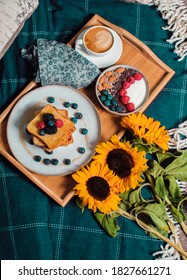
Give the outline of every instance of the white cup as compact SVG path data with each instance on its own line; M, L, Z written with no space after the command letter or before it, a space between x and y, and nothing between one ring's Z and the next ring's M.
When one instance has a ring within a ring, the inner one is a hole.
M82 39L78 39L76 42L76 46L82 48L84 48L89 55L99 57L104 56L112 51L114 47L114 37L111 29L107 27L103 26L93 26L88 28L84 34Z

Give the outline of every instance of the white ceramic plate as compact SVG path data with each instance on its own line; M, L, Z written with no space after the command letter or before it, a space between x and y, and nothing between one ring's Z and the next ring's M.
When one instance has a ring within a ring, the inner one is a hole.
M30 92L20 99L11 112L8 120L7 129L7 137L10 148L15 158L29 170L42 175L68 175L87 163L91 158L95 152L95 147L100 139L101 131L100 119L94 106L88 98L79 92L69 87L54 85L41 87ZM49 155L41 148L30 144L31 136L26 130L26 126L33 118L35 113L49 103L46 99L50 96L55 97L55 102L51 104L58 109L64 109L68 110L69 116L70 118L75 116L76 112L81 112L83 116L82 119L78 119L75 125L76 129L73 135L74 143L70 144L66 147L60 147L54 150L53 154ZM46 166L43 161L37 162L32 158L36 155L40 155L42 159L46 158L53 159L58 159L59 163L55 166L51 164ZM70 107L66 109L63 104L67 101L78 104L78 108L74 109ZM81 155L78 151L79 146L85 148L85 153ZM81 134L81 129L85 127L88 131L87 135ZM64 159L71 159L71 164L67 166L64 162Z
M114 31L112 29L108 28L110 30L114 37L114 46L113 50L109 53L101 57L97 57L89 55L86 51L85 48L77 44L77 42L78 40L83 38L84 34L85 33L87 29L86 29L82 32L80 34L75 42L75 50L77 51L90 61L95 64L98 68L105 68L110 66L116 63L120 57L122 53L123 49L123 45L121 39L118 34Z
M98 78L96 82L95 89L97 98L102 107L107 111L113 114L117 115L122 116L134 113L140 110L147 100L149 95L149 87L147 79L145 77L142 72L138 70L138 69L128 65L124 65L123 64L119 65L115 65L110 67L103 71L101 75ZM115 111L111 111L108 107L104 106L99 98L100 93L98 89L97 89L100 78L107 72L113 71L117 69L118 68L122 68L120 67L127 69L132 69L137 71L142 74L143 78L139 81L137 81L133 84L127 90L127 94L130 98L130 102L134 103L135 107L135 110L130 112L125 112L119 113Z

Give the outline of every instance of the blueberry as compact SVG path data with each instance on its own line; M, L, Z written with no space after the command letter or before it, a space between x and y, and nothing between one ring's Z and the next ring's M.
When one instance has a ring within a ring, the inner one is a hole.
M48 127L49 125L50 127L55 125L55 121L51 119L51 121L50 119L47 123Z
M39 135L42 136L44 136L46 133L44 129L40 129L39 131Z
M45 165L49 165L51 162L51 160L47 158L44 158L43 161Z
M85 148L83 147L79 147L78 150L79 153L84 154L85 152Z
M35 154L34 159L36 162L40 162L41 160L41 156L37 155L36 156Z
M77 118L73 117L72 116L71 120L75 125L77 122Z
M63 104L66 108L70 107L70 102L64 102L64 104Z
M123 109L119 106L116 107L117 112L121 112L122 110Z
M54 97L48 97L47 100L49 103L54 103L55 99Z
M105 89L101 91L101 94L104 95L108 95L108 90Z
M66 165L70 165L71 164L71 160L69 159L65 159L64 162Z
M103 104L107 107L109 107L111 104L112 103L108 100L106 100L106 102L105 100Z
M112 111L115 111L116 109L116 107L115 106L111 106L108 108Z
M99 98L101 102L104 102L106 100L106 96L102 95L100 95Z
M113 96L110 94L107 95L107 100L109 100L109 101L113 99Z
M57 165L59 161L57 160L59 159L52 159L51 162L52 165Z
M33 139L30 139L29 142L29 144L34 145Z
M75 114L75 116L77 119L81 119L83 117L82 113L78 112Z
M118 100L115 99L111 100L111 104L114 105L118 104L117 103L117 101Z
M78 104L76 103L72 103L71 106L73 109L77 109L78 108Z
M88 132L89 131L85 128L82 128L81 130L81 134L86 135Z
M44 150L45 153L49 155L53 154L53 151Z

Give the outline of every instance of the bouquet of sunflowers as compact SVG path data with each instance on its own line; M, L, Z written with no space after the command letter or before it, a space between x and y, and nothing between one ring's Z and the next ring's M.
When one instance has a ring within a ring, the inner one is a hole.
M123 216L134 221L146 231L151 236L163 240L179 252L183 259L187 259L187 253L181 246L180 241L174 242L170 240L169 234L176 234L176 230L175 223L179 224L184 234L187 235L186 217L184 213L183 208L187 198L183 196L180 188L179 183L184 181L187 182L187 150L170 152L168 146L171 139L166 129L159 122L147 117L141 113L135 113L124 117L123 116L120 122L125 131L123 136L120 140L117 135L113 135L109 141L99 143L96 147L96 152L90 164L82 167L76 172L72 176L76 183L74 189L77 196L77 204L83 211L86 206L93 211L95 217L103 228L110 236L115 237L119 229L117 220L119 216ZM143 195L143 188L147 194L145 198Z

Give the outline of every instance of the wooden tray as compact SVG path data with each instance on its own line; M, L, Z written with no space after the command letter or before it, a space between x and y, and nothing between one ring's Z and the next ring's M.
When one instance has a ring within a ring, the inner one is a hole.
M104 25L109 27L116 31L122 39L123 45L123 52L116 64L123 64L130 65L140 70L144 74L148 81L150 89L149 97L141 112L143 112L155 98L171 78L174 74L174 71L161 61L147 46L127 31L107 21L98 15L95 15L68 43L69 46L74 47L74 43L76 39L83 30L89 26L96 25ZM74 183L70 175L66 176L47 176L35 174L29 171L12 156L5 135L7 120L10 113L13 107L21 97L38 86L35 82L31 82L4 111L0 116L0 153L6 158L41 189L59 204L64 207L74 195L73 187ZM119 138L123 135L123 131L120 126L120 117L115 117L103 109L99 104L96 98L93 86L86 89L81 89L80 91L91 99L99 113L102 128L101 135L101 141L104 141L108 139L115 133L117 133Z

